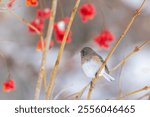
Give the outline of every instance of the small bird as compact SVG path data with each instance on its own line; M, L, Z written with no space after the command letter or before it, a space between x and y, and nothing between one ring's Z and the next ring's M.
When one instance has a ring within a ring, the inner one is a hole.
M99 75L97 73L100 67L104 61L102 57L95 52L94 50L89 47L85 47L80 51L81 55L81 62L82 68L87 77L92 78L97 77L97 74L99 78L102 74L103 77L110 82L114 80L116 80L111 76L109 75L109 71L107 66L105 65L104 69L101 71L101 75Z

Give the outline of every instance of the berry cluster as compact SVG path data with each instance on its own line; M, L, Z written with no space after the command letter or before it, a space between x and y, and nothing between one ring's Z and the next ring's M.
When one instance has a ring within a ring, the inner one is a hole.
M26 0L26 2L25 0L26 6L30 7L29 6L35 7L38 6L39 3L38 0Z
M9 92L13 90L15 90L15 84L14 80L10 79L4 82L3 83L3 91L5 92Z
M108 49L106 48L109 48L109 44L108 43L113 41L114 39L114 37L110 31L106 30L102 31L98 36L96 36L94 40L100 47Z
M90 3L85 3L87 4L83 4L80 8L79 12L82 22L84 23L88 22L88 21L93 19L95 17L96 13L95 7L94 5ZM109 43L113 41L114 39L114 37L112 33L108 30L103 30L105 31L100 32L100 34L94 38L94 42L96 42L99 46L100 47L105 49L109 48Z
M38 32L43 33L44 25L46 20L50 18L52 14L51 10L48 8L44 8L46 9L37 9L36 11L36 15L35 19L30 22L30 25L28 25L28 30L29 32L34 34ZM95 18L96 14L96 10L94 4L90 3L86 3L82 5L81 6L79 10L79 14L82 22L85 23L86 23ZM100 46L98 47L104 48L106 49L110 47L109 43L113 41L114 39L114 37L112 33L107 29L101 32L94 38L94 42ZM54 23L54 33L56 41L56 42L61 43L63 40L65 33L66 29L66 25L67 25L69 21L69 17L64 17L66 18L61 18L63 19L59 21ZM13 90L15 89L15 85L14 80L10 79L6 81L3 84L3 90L4 92L8 92ZM39 39L36 46L37 50L42 51L43 51L46 45L46 40L42 41L42 39ZM25 2L26 6L30 7L34 7L38 6L39 2L38 0L25 0ZM11 0L7 3L7 7L11 9L16 0ZM66 43L70 43L72 39L71 37L72 35L72 31L70 30L67 38ZM49 44L49 48L50 48L54 45L54 41L52 39L51 42Z
M63 38L65 33L66 27L67 22L68 24L69 19L70 18L66 17L64 19L54 24L54 31L56 39L57 42L61 43L63 40ZM72 32L70 31L67 38L66 42L68 43L71 42L71 36Z
M96 13L96 12L95 8L93 4L88 4L90 3L86 4L85 4L80 7L80 13L79 11L81 19L85 24L88 20L92 20L94 17Z
M28 31L31 33L36 33L36 29L37 30L41 33L43 32L45 20L49 18L51 15L51 10L48 8L44 8L46 9L38 9L36 12L36 18L29 23L33 26L32 28L29 24L28 29ZM41 39L39 39L37 43L37 50L38 50L42 51L44 47L45 47L45 42L43 42L44 43L43 46L44 46L42 49L42 43ZM50 43L50 47L51 47L55 44L54 43L52 40Z

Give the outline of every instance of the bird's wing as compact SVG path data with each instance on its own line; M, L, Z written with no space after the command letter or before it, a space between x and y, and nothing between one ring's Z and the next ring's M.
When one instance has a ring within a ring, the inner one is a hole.
M105 69L106 73L110 74L109 73L109 70L107 66L108 65L105 65Z
M105 65L105 69L106 73L110 74L109 73L109 70L107 66L108 65ZM103 58L99 55L98 55L101 61L104 62Z

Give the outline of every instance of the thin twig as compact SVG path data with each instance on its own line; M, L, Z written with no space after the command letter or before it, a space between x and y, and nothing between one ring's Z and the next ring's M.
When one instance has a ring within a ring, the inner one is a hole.
M134 21L139 14L140 16L141 11L144 6L144 4L146 0L144 0L142 4L138 10L136 10L135 14L133 16L129 22L129 23L125 29L125 30L122 34L117 42L108 55L103 63L98 71L98 75L99 75L105 66L107 62L110 58L120 43L124 38L125 34L126 35ZM91 95L93 88L92 86L95 85L96 81L100 78L96 77L94 78L93 78L91 82L92 84L89 89L89 90L88 94L87 99L91 99Z
M123 96L118 98L118 100L121 100L125 98L138 93L145 90L149 90L150 88L150 86L145 86L145 87L134 91L127 94Z
M83 94L89 85L90 84L86 85L83 89L82 87L82 91L81 89L79 93L78 91L78 96L77 94L76 99L80 99Z
M12 10L8 9L9 12L17 18L15 19L17 19L21 22L30 27L34 30L35 30L35 31L38 35L43 37L43 34L35 27L28 22L28 21L17 14Z
M35 27L28 22L28 21L17 14L12 10L10 9L8 9L9 12L17 18L15 19L17 19L21 22L27 26L32 28L34 31L35 29L35 31L40 37L42 44L42 48L45 48L44 47L44 38L42 33ZM45 49L41 49L43 50Z
M109 71L111 72L115 71L117 69L127 61L131 56L139 51L149 43L150 43L150 40L145 40L147 41L144 41L141 45L134 48L123 60L112 69Z
M88 86L87 84L86 86L82 88L79 92L77 92L65 97L65 99L73 99L77 100L81 99L81 97L85 91Z
M42 43L41 42L42 46L42 51L44 51L44 40L43 33L40 32L37 28L32 25L25 19L20 16L10 9L8 9L9 12L17 18L15 19L17 19L21 22L27 26L32 28L34 31L35 29L35 31L40 37L40 39ZM46 92L46 77L44 77L44 83L43 81L44 84L44 88Z
M48 88L45 99L50 99L48 98L52 95L51 94L53 87L55 79L56 73L58 69L59 64L62 56L63 52L66 42L68 35L72 25L74 19L80 2L80 0L76 0L76 3L72 11L71 15L67 28L65 32L65 34L63 38L63 41L62 41L60 49L58 53L57 60L56 60L54 68L52 72L50 81L48 87Z
M147 97L149 101L150 92L147 93L140 97L135 100L142 100L142 99Z
M34 99L38 99L40 94L41 86L41 84L46 72L45 69L46 61L47 53L49 46L49 44L51 40L53 29L53 27L55 19L56 12L57 6L57 0L53 0L52 3L52 8L51 12L52 12L51 16L49 20L49 24L47 32L46 41L46 47L45 47L42 55L42 59L41 63L40 70L38 78L36 85L35 93L34 98Z
M122 81L123 79L121 75L122 75L124 64L125 66L125 63L121 65L121 69L119 77L119 84L118 82L119 86L119 93L118 97L121 97L122 95Z
M142 44L134 48L131 52L127 55L126 56L123 60L122 58L122 61L115 66L115 67L110 70L110 73L112 73L118 69L120 67L126 63L127 61L131 56L132 55L135 54L137 52L135 52L135 48L136 48L137 51L138 49L137 53L138 52L143 48L150 43L150 40L146 41L145 40ZM92 84L90 83L88 84L86 85L88 86ZM134 53L133 52L134 50ZM131 53L132 53L133 54L131 54ZM80 92L80 91L79 90L79 92Z
M150 40L147 40L142 43L142 44L136 47L119 63L115 67L110 70L110 73L114 72L116 70L121 66L125 64L129 58L131 57L131 55L135 54L136 52L139 52L143 48L150 43ZM91 85L91 83L88 84L87 86ZM131 54L131 53L133 53ZM135 51L136 50L136 51ZM138 50L138 51L137 50ZM133 51L134 51L134 52ZM80 91L79 92L80 92Z

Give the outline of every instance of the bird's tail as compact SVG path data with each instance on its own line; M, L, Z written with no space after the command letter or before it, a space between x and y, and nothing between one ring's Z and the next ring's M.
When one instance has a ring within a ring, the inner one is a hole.
M114 78L105 72L103 72L102 75L107 81L111 82L115 80Z

